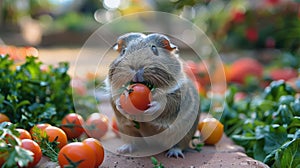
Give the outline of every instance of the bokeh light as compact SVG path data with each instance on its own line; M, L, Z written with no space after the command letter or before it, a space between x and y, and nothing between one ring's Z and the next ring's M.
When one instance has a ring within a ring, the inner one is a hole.
M119 7L121 3L121 1L119 0L104 0L103 3L104 7L108 9L115 9Z

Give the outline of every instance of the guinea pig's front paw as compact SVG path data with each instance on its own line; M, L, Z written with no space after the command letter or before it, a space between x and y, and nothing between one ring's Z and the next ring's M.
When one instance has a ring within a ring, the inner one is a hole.
M184 158L184 155L181 149L179 148L174 147L170 149L169 149L167 153L166 154L166 155L168 158L173 157L178 158L179 157Z
M117 152L121 154L131 153L135 151L135 145L133 144L128 143L130 144L125 144L121 146L117 149Z
M149 105L149 108L147 110L146 109L144 113L147 114L152 114L160 110L161 106L161 104L156 101L152 101Z
M120 102L120 98L118 98L115 100L116 108L116 109L122 113L126 113L121 106Z

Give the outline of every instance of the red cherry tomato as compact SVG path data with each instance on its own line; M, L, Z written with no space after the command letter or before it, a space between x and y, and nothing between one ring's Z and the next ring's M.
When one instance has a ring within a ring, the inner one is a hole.
M28 164L27 167L27 168L31 168L38 164L41 159L42 155L42 152L40 146L34 141L30 139L24 139L20 142L22 142L21 147L25 149L29 150L34 153L33 157L34 157L33 161Z
M108 130L109 121L107 116L104 115L99 113L93 113L87 118L85 128L86 134L90 137L94 138L99 139L105 135Z
M67 142L67 136L63 130L57 127L53 126L50 126L46 127L44 131L45 131L48 136L48 140L51 142L55 141L56 140L59 144L58 143L58 148L60 149L67 144L68 140Z
M88 138L83 141L83 143L84 143L89 146L89 147L93 149L94 152L96 157L96 161L95 168L98 168L102 163L104 159L104 149L101 143L97 140L93 138Z
M0 113L0 123L5 122L10 122L10 119L8 118L9 117L4 114Z
M151 101L152 97L150 89L145 85L143 84L137 83L129 86L125 92L120 97L120 103L122 108L129 114L138 114L143 113L143 111L149 108L149 105Z
M20 134L19 138L22 139L32 139L31 135L27 130L19 128L16 129Z
M96 156L93 149L86 144L81 142L72 142L63 147L60 151L58 155L58 162L61 168L69 167L84 168L94 168L96 163Z
M84 122L84 121L81 115L75 113L71 113L69 114L68 114L63 118L61 127L67 135L68 139L78 138L84 131L84 127L83 129L82 125Z

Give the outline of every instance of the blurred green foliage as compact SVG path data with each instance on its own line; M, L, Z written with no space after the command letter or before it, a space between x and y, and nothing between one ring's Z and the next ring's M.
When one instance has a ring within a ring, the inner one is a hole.
M295 91L282 80L274 81L261 93L252 97L249 95L245 100L236 100L235 95L238 90L236 87L230 87L227 92L224 112L221 121L224 125L224 129L227 135L231 137L236 143L244 147L247 154L257 160L262 161L272 167L297 167L300 163L299 156L300 148L299 150L300 141L299 137L300 133L299 129L300 125L300 99L295 96Z

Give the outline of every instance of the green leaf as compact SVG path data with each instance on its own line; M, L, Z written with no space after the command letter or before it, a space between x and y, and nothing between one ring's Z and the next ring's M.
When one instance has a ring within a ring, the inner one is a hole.
M256 141L256 137L249 137L242 135L234 135L230 137L236 142L236 143L240 145L245 146L249 145L251 142L255 142Z
M5 96L0 93L0 104L2 104L5 99Z
M197 145L196 143L195 150L199 152L202 150L202 149L204 145L204 143L198 143Z
M278 111L281 115L282 120L283 124L289 124L291 121L293 117L293 114L292 113L287 106L288 105L283 104L285 105L280 105L278 109Z
M283 150L279 150L276 158L274 159L276 160L274 164L276 166L282 167L291 168L299 167L300 163L300 139L295 139L286 144L281 148Z
M24 100L22 101L16 105L16 109L17 109L23 106L31 104L30 103L30 101L26 100Z
M291 102L292 111L293 109L293 114L297 116L300 116L300 99L296 99L292 104Z
M269 154L267 155L263 161L264 163L270 166L274 164L275 160L276 153L281 150L280 148L278 149L273 151Z
M279 101L280 97L284 95L290 95L294 96L295 95L295 91L291 86L287 85L286 85L284 80L277 80L279 81L275 81L271 82L269 86L265 88L264 93L264 98L268 100L277 101Z
M259 126L255 128L255 138L258 140L263 139L268 132L269 130L269 126Z
M253 107L251 108L258 108L263 111L267 111L274 108L275 106L276 108L276 103L272 101L268 100L263 100L259 99L261 100L259 101L254 104L252 104Z
M300 139L300 129L298 129L295 133L293 139Z
M45 120L53 118L53 115L54 117L57 113L55 107L53 107L53 106L49 104L43 112L43 114L42 112L39 116L40 119L45 119Z
M270 126L267 127L264 138L265 142L265 144L264 148L263 148L267 155L268 154L272 152L272 151L277 149L278 148L288 140L287 137L287 133L286 129L283 126L273 125L272 126L268 127Z
M162 163L158 163L158 160L154 157L152 155L151 159L153 166L154 164L153 168L164 168L164 167Z
M16 146L15 149L16 152L15 159L13 160L17 161L18 165L21 167L27 166L29 162L32 162L33 160L33 154L34 156L33 152L30 151L22 148L20 146Z
M256 143L254 145L253 149L253 153L254 159L261 161L263 161L265 159L266 155L265 151L264 150L263 151L264 147L265 144L263 139L256 141Z
M284 104L288 105L293 102L294 102L295 99L294 96L290 95L284 95L280 97L279 102L280 104Z
M300 117L296 116L294 117L293 117L291 122L288 126L287 131L288 129L289 133L294 133L294 131L299 130L300 126Z
M153 165L158 165L158 162L156 158L152 156L151 159Z
M227 104L230 106L232 106L234 102L234 95L236 94L237 90L237 88L233 86L229 87L229 88L226 92L226 96L225 94Z

